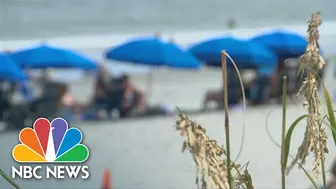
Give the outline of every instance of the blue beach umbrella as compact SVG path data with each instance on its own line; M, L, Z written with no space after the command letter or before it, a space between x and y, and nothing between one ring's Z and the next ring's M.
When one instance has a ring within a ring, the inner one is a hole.
M217 38L204 41L197 44L192 47L188 50L201 60L205 62L210 65L221 66L221 51L225 50L232 58L235 62L239 68L255 68L259 69L263 68L263 70L267 69L273 72L277 64L277 58L275 54L265 47L257 43L252 42L244 40L240 40L232 37L224 37L222 38ZM227 64L230 66L233 64Z
M62 48L54 47L44 44L35 47L17 51L10 54L10 57L22 67L27 68L51 68L49 67L58 68L78 68L88 70L97 69L98 67L96 63L92 60L71 50Z
M195 57L178 46L171 42L165 42L157 38L153 37L140 37L128 41L114 48L108 50L105 56L108 59L127 62L131 63L147 65L157 67L166 66L171 68L180 69L200 69L201 63ZM147 90L147 97L151 96L153 81L153 76L151 72L148 77Z
M252 38L251 41L259 43L267 47L273 51L278 57L282 59L295 58L301 56L305 51L307 45L307 41L304 36L291 32L282 30L274 30L276 31L272 31L264 33Z
M114 48L108 50L105 56L108 59L110 59L127 62L152 66L167 66L173 68L194 69L198 69L202 66L199 61L189 53L184 50L178 46L170 42L165 42L153 37L141 37L129 41Z
M27 76L26 75L19 67L16 62L15 62L10 58L6 55L2 53L0 53L0 79L4 80L15 81L23 81L27 80Z

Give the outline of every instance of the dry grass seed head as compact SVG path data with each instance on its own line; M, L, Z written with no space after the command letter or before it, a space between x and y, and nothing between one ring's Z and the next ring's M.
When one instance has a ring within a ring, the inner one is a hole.
M196 167L196 177L195 181L198 186L201 180L202 187L217 188L228 189L229 187L226 173L228 166L226 163L225 158L226 152L223 147L218 145L216 140L210 139L206 134L206 130L202 126L191 120L183 113L179 112L179 120L176 121L176 130L180 131L181 136L184 136L185 140L182 145L182 151L189 150L194 160ZM235 178L232 178L235 184L236 188L241 187L243 183L248 186L249 189L253 189L252 179L246 168L243 174L240 173L238 169L239 169L240 165L235 165L233 162L230 166L234 167L238 170Z
M302 143L298 149L297 155L294 160L288 168L287 173L289 173L290 169L298 162L304 164L309 153L312 152L314 155L313 172L316 177L319 173L319 168L321 160L324 160L325 156L326 142L327 135L326 135L324 127L319 117L321 117L322 104L318 96L318 72L322 69L325 64L325 62L320 55L320 49L318 41L319 37L319 33L318 28L322 23L320 19L320 13L313 13L308 23L308 42L305 53L300 57L300 67L299 72L304 73L305 77L299 92L304 98L303 104L307 111L310 116L307 117L307 123L306 130L304 134L304 138Z

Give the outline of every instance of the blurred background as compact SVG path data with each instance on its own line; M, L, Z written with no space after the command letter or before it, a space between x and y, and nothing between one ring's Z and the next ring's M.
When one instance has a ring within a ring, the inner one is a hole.
M25 1L19 0L1 0L1 24L2 28L1 37L4 39L15 39L46 38L53 37L86 35L90 36L116 34L133 34L143 32L151 32L160 31L170 33L175 33L183 31L204 31L223 30L226 26L227 22L229 18L234 18L238 24L240 28L251 28L280 25L287 25L304 24L307 20L307 16L316 11L322 11L323 15L324 21L333 21L334 17L333 6L333 1L329 0L315 1L308 1L301 0L291 3L288 1L264 1L260 0L248 1L241 0L237 1L224 1L220 0L202 1L194 1L190 0L178 1L144 0L145 1L115 0L111 1L105 0L89 1L91 0L74 0L68 1L64 0L52 1L29 0Z
M320 11L323 22L320 28L321 55L325 58L327 63L320 75L333 97L336 95L335 74L336 15L334 10L336 0L298 0L294 1L282 0L168 0L0 0L0 66L1 95L0 168L10 175L12 166L19 166L12 156L12 149L18 142L19 131L25 127L32 127L35 119L45 117L51 120L56 117L64 117L71 127L77 127L83 132L83 143L90 149L90 156L85 164L89 166L90 178L84 181L80 179L15 180L23 188L101 188L105 168L112 172L112 188L164 188L187 189L197 187L194 183L195 173L192 157L187 153L181 154L182 137L175 131L176 107L180 108L207 129L209 135L224 145L224 114L222 110L223 95L220 64L220 52L225 49L236 62L242 75L248 107L245 112L242 107L242 93L235 73L229 65L229 93L233 156L237 155L242 144L243 150L237 161L242 163L250 161L249 169L256 188L280 188L280 168L279 164L280 150L270 139L266 131L265 123L268 113L273 112L267 121L272 137L279 142L281 127L281 78L285 75L289 77L290 96L288 112L288 125L305 112L297 95L301 80L297 77L298 59L304 52L307 42L307 23L312 13ZM301 170L294 170L288 178L288 188L309 188L310 184ZM297 147L301 144L304 131L303 124L294 134L291 151L292 156L296 154ZM329 168L336 152L331 144L326 162ZM2 189L12 188L0 177L0 185ZM311 158L306 169L311 170ZM245 122L245 138L242 142Z

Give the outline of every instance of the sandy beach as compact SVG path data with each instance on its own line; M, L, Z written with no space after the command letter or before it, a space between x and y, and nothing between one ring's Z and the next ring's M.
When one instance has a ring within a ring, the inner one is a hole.
M89 165L90 178L85 181L79 179L75 180L25 180L15 179L23 189L84 188L100 188L102 180L103 170L108 167L111 171L113 187L118 189L135 188L167 188L182 189L197 188L194 183L195 175L193 160L188 152L181 154L181 148L183 139L173 127L177 115L169 117L160 117L135 121L105 122L87 122L73 125L83 130L84 142L90 149L90 158L85 164ZM246 134L243 149L238 161L243 164L250 160L249 168L256 188L280 188L280 150L270 139L266 132L265 123L268 112L273 111L268 122L269 129L275 141L279 141L281 128L281 107L274 105L269 105L259 108L249 107L245 113L241 110L230 111L233 157L237 157L242 140L243 121L245 118L246 128ZM219 70L209 69L204 69L198 72L156 70L153 76L161 78L154 81L151 99L152 104L163 102L183 108L199 108L205 90L204 86L211 88L217 88L221 84ZM224 116L223 111L190 117L206 127L210 137L216 139L219 143L224 144ZM1 151L0 156L0 167L10 174L11 166L18 165L11 157L12 148L18 143L18 132L0 134ZM91 88L92 78L87 78L72 84L72 92L83 101L89 99ZM307 188L311 186L302 171L294 169L288 178L287 188ZM294 155L302 139L304 130L304 123L295 131L292 141L291 155ZM304 113L302 106L298 104L288 106L288 125L297 117ZM332 139L329 138L330 153L326 162L329 167L336 154ZM145 89L146 83L146 75L140 74L133 78L138 86ZM327 86L332 87L333 83L331 76L332 69L329 69L326 80ZM0 185L2 189L6 189L11 187L1 178ZM311 156L307 164L307 169L311 170ZM331 132L327 134L331 137Z

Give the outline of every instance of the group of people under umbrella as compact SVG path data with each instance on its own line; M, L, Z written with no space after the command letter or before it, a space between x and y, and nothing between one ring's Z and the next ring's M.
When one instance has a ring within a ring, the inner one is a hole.
M221 51L225 50L233 59L241 71L252 70L256 73L255 79L249 81L244 88L248 98L252 104L263 104L271 97L277 97L281 95L281 90L271 90L281 87L281 75L288 75L290 69L295 71L296 67L286 67L285 60L299 57L304 53L307 43L306 39L296 34L280 30L258 36L248 40L244 40L228 36L207 40L193 46L187 52L172 41L165 41L157 37L143 37L132 39L118 46L108 50L105 55L106 58L125 62L143 64L158 67L168 67L176 69L200 69L203 63L210 66L221 66ZM95 107L95 114L99 108L110 111L116 107L122 117L128 116L134 110L139 109L145 111L149 109L145 101L145 95L131 83L129 78L126 74L120 78L113 78L107 82L103 81L102 76L103 70L95 61L68 49L54 47L46 44L35 47L21 50L16 52L0 53L0 80L5 81L18 82L26 96L30 96L29 91L25 85L26 81L31 78L22 70L26 69L69 68L80 68L86 70L98 70L98 74L94 98L89 107ZM27 112L36 112L36 106L43 101L54 101L59 109L63 109L58 106L58 102L62 102L62 106L70 106L71 110L83 111L83 108L73 104L69 105L66 101L71 101L65 84L58 84L58 92L51 92L46 78L41 78L47 98L31 99ZM232 68L232 64L228 64L228 91L230 104L238 104L242 97L238 77ZM203 104L205 109L208 102L215 101L220 107L223 102L223 89L207 92ZM168 107L152 108L152 113L169 113ZM8 119L8 106L2 106L1 117L5 111ZM298 82L295 73L293 78L289 78L289 82ZM49 97L58 93L56 100ZM16 114L11 112L17 116L18 112L16 107ZM55 112L49 116L55 116ZM22 117L29 117L28 114ZM274 81L279 82L274 85Z
M252 104L266 104L272 97L281 101L282 89L282 77L286 75L288 79L289 86L288 93L291 95L297 93L296 88L301 85L297 75L298 65L298 59L305 51L307 44L307 40L298 34L283 30L275 30L254 37L250 39L240 39L230 36L225 36L206 40L194 45L185 51L171 41L163 41L156 37L145 37L133 39L108 51L106 57L110 59L156 66L166 66L171 68L200 69L202 62L208 66L221 67L221 51L225 50L233 58L242 75L247 71L253 71L255 76L244 82L244 88L248 101ZM242 97L238 75L235 72L231 63L229 63L228 84L228 89L229 103L233 105L237 104L241 101ZM206 92L203 104L203 109L207 109L207 104L212 101L216 102L220 108L223 104L223 89Z
M0 82L1 86L0 91L0 117L2 121L5 121L13 127L24 127L26 119L29 118L33 120L39 117L54 117L60 108L61 102L65 102L69 91L68 87L65 83L53 82L50 80L48 72L50 68L81 68L87 70L97 70L97 65L94 61L83 56L78 53L62 48L53 47L46 44L42 44L34 47L12 52L7 51L0 54ZM25 98L25 102L18 104L13 101L13 94L18 88ZM34 92L30 86L30 81L42 88L42 93L38 96L34 96ZM31 69L43 69L44 71L42 75L38 77L28 74Z
M278 30L256 36L248 40L242 40L232 37L222 37L209 40L202 42L191 47L189 51L208 65L213 66L221 66L221 56L220 51L225 50L230 55L243 75L245 70L253 70L255 74L254 78L244 82L244 88L247 98L251 104L263 104L268 102L272 97L281 102L282 90L282 80L283 76L287 76L288 80L288 91L289 95L294 95L301 83L297 73L299 64L298 59L305 51L307 44L307 40L298 34L282 30ZM242 98L242 94L238 76L232 68L232 64L228 64L229 68L228 92L229 104L238 104ZM207 93L204 102L204 108L209 101L214 101L221 105L223 102L223 90L211 91ZM319 74L322 78L323 71Z

